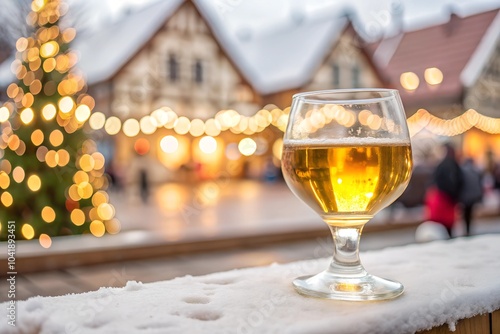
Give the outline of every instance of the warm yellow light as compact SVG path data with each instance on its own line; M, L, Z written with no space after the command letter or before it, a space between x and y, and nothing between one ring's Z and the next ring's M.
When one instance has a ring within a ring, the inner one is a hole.
M20 144L20 140L18 136L17 135L13 135L8 138L8 145L10 149L14 151L18 149Z
M273 155L276 159L281 160L282 153L283 147L283 140L280 138L276 140L273 145L272 148Z
M55 69L56 65L57 64L55 59L53 58L47 58L43 63L43 69L46 73L50 73L51 72Z
M104 114L100 112L96 112L92 114L89 119L89 123L90 127L94 130L98 130L104 127L106 120L106 118Z
M57 129L55 130L54 130L50 133L49 138L50 143L55 147L59 146L63 143L64 137L63 133L59 130Z
M69 194L70 199L76 202L80 200L81 198L81 197L78 192L78 187L76 184L72 184L74 185L71 185L68 191L68 196Z
M42 85L40 80L37 79L33 81L29 88L30 92L34 95L35 95L39 94L42 88Z
M95 170L99 170L103 168L105 164L105 160L104 156L100 153L99 152L95 152L91 154L91 155L94 160L94 168Z
M32 175L28 178L27 183L29 188L33 191L38 191L41 187L41 180L39 176L35 175Z
M6 107L0 107L0 123L7 121L10 117L10 112L8 108Z
M113 206L111 204L107 203L101 203L97 208L97 213L101 220L105 221L113 218L115 214L115 210Z
M34 102L34 97L32 93L30 92L24 95L21 100L21 104L23 107L28 108L32 106Z
M52 150L51 150L47 152L44 158L44 159L46 163L49 167L53 168L57 166L59 162L59 157L56 151Z
M104 127L106 132L110 135L114 135L118 133L120 131L121 127L121 123L120 119L114 116L112 116L106 120Z
M368 116L369 118L372 114L370 110L365 109L365 110L360 111L358 115L358 119L361 124L366 126L368 123Z
M10 179L7 173L3 171L0 171L0 188L5 189L7 189L10 185ZM15 178L14 179L15 181Z
M367 120L367 123L370 128L374 130L378 130L381 126L382 125L382 121L381 117L375 114L373 114L369 116Z
M28 124L32 121L34 117L34 113L32 109L31 108L27 108L23 110L20 115L21 120L24 124Z
M52 240L50 236L46 234L41 234L39 238L39 242L42 247L45 248L50 248L52 244Z
M80 226L84 224L85 222L85 215L83 211L79 209L75 209L71 212L70 217L70 218L73 224L77 226Z
M42 116L43 116L45 120L50 120L54 118L55 116L57 111L55 106L52 104L48 104L44 106L42 110Z
M86 172L82 171L77 171L73 177L73 180L77 185L83 182L89 182L89 176Z
M133 137L137 135L140 131L140 126L139 122L135 119L133 118L129 118L131 119L127 119L123 124L123 131L125 135L129 137Z
M56 218L56 214L53 208L49 207L50 206L45 206L42 210L41 212L41 216L44 221L48 223L52 223L55 219Z
M20 183L24 180L25 176L25 172L23 168L20 166L16 166L12 172L12 176L15 182Z
M105 225L101 222L103 221L95 220L91 222L90 227L90 231L93 235L97 237L101 237L104 235L105 231Z
M173 136L169 135L170 136L165 136L160 142L160 146L162 150L166 153L175 153L179 147L179 143L177 139Z
M437 85L443 82L443 75L442 71L435 67L431 67L433 68L427 68L424 73L424 77L426 82L431 85Z
M205 131L205 123L200 119L193 119L191 122L189 133L193 136L196 137L203 135Z
M250 155L254 154L257 148L256 142L253 139L249 138L244 138L239 142L238 147L240 153L246 156L250 156Z
M210 118L205 123L205 133L210 136L212 136L214 137L219 135L221 131L221 127L220 123L216 119Z
M75 111L75 116L78 122L82 123L86 121L90 117L91 113L91 112L90 108L86 105L84 104L82 104L78 106Z
M214 137L208 136L204 136L206 137L201 138L199 143L199 147L202 152L206 154L210 154L215 152L217 149L217 142Z
M32 132L31 139L32 143L36 146L38 146L42 144L44 139L44 135L42 131L39 129L38 129Z
M21 37L16 42L16 48L18 52L22 52L25 51L29 44L27 38Z
M83 154L79 161L80 168L84 171L87 172L89 172L94 169L95 163L94 159L91 155L87 154Z
M401 74L400 78L400 82L403 88L407 90L412 91L417 89L419 85L419 79L417 75L413 72L406 72Z
M158 110L154 110L151 114L151 118L152 116L154 118L156 122L158 127L162 127L166 125L168 121L168 116L167 111L166 111L162 109L156 109Z
M13 202L13 198L12 196L9 192L5 191L4 191L0 197L0 200L2 204L6 207L7 207L11 206Z
M59 109L60 109L62 113L68 113L72 111L75 106L74 100L69 96L64 96L66 97L61 98L58 103Z
M38 12L42 10L43 9L45 5L47 0L33 0L31 7L34 12Z
M70 156L68 152L64 149L61 149L56 152L58 156L58 164L61 168L62 167L68 164L70 159Z
M35 232L33 228L30 224L24 224L21 229L21 232L24 238L30 240L34 238L35 234Z
M178 134L183 135L188 133L190 128L191 123L190 120L186 117L183 116L179 117L175 123L174 127L174 131Z
M173 111L172 110L168 110L167 113L167 122L164 126L168 129L173 129L178 119L178 118L177 114Z
M55 56L59 51L59 46L57 42L53 41L49 41L41 45L40 50L40 56L45 58L49 58Z
M68 43L72 41L76 36L76 30L73 28L68 28L64 30L62 34L62 38L65 43Z
M157 128L157 124L155 119L153 117L149 116L143 116L140 121L140 125L141 131L145 134L151 134L155 132Z
M110 220L105 222L105 227L107 232L111 234L116 234L121 230L121 226L120 222L116 219L112 219Z
M81 198L86 199L90 198L92 196L93 190L92 186L90 183L86 182L81 182L83 183L78 184L77 189L78 194Z
M107 193L103 191L97 191L92 197L92 204L96 207L98 207L103 204L108 202L109 200Z

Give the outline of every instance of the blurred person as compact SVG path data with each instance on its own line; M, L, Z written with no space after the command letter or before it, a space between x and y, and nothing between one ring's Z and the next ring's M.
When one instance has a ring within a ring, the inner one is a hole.
M426 208L426 219L443 225L446 229L450 237L452 237L452 231L456 218L456 208L461 190L463 186L463 177L461 169L456 157L455 149L451 144L447 143L444 147L446 151L446 154L442 161L438 164L433 174L433 184L427 191L425 200Z
M463 185L460 194L460 201L462 204L462 215L465 223L467 236L471 234L471 227L474 210L474 206L482 201L483 197L483 185L482 174L477 167L476 167L472 158L467 158L464 162L461 167L463 178Z
M149 182L147 172L144 168L139 171L139 179L140 195L143 202L143 203L147 203L149 198L150 192Z

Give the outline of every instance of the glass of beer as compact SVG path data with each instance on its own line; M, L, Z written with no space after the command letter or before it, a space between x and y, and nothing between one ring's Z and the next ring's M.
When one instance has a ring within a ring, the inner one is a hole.
M282 159L282 170L287 184L294 194L320 215L331 231L334 243L332 260L328 268L319 274L294 279L293 284L297 291L304 295L330 299L353 300L380 300L393 298L402 294L404 288L401 283L372 275L366 272L359 259L359 242L363 227L376 213L389 205L402 194L410 179L412 167L412 155L405 113L397 90L387 89L354 89L350 90L333 90L299 93L294 96L284 140Z

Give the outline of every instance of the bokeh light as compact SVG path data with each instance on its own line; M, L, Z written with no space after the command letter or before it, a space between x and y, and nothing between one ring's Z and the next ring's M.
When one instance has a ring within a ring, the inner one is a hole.
M202 152L206 154L210 154L215 152L217 149L217 143L216 139L210 136L205 136L200 139L199 143L199 147Z
M248 137L241 140L238 145L238 148L241 154L246 156L250 156L254 154L257 148L257 145L255 141L251 138Z
M169 135L162 138L160 142L160 148L166 153L175 153L179 147L179 143L177 139L173 136Z

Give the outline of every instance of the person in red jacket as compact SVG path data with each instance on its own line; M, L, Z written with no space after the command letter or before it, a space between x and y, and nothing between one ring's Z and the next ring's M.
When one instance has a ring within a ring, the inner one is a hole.
M463 175L459 164L458 164L454 147L450 144L445 144L446 154L443 160L437 166L433 174L433 185L428 189L425 200L426 208L426 219L443 225L446 229L450 237L452 237L452 229L455 223L456 217L456 209L461 191L463 186Z

